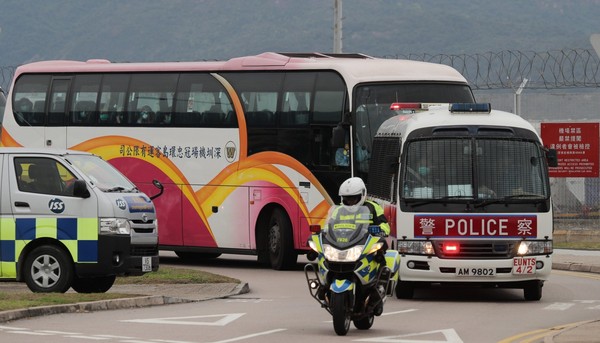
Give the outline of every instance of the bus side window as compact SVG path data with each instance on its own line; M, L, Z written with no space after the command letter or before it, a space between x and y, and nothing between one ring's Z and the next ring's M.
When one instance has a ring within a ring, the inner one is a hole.
M95 103L91 101L81 101L76 103L73 111L72 112L72 117L73 123L86 124L90 124L94 118L95 108Z

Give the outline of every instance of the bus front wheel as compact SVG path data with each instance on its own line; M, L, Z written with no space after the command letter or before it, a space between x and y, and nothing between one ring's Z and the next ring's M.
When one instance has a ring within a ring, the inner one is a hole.
M288 217L282 209L276 208L273 211L269 220L267 242L268 246L269 260L272 268L276 270L282 270L291 269L297 262L297 258L298 256L294 249L293 243L292 226Z

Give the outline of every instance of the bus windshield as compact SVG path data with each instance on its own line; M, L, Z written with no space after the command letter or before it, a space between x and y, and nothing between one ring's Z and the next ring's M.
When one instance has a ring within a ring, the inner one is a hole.
M546 200L549 196L549 187L546 181L547 177L544 166L544 153L539 144L530 141L490 138L444 138L411 141L407 146L407 159L404 164L402 197L407 201L416 200L449 201L504 202L508 203L536 199Z
M0 87L0 127L1 127L3 119L5 106L6 106L6 98L3 90Z

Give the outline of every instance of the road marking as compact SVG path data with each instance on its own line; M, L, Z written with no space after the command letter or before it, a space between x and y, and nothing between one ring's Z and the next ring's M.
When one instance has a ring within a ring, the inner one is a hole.
M544 329L540 329L518 334L507 338L500 341L497 343L512 343L516 342L523 343L529 343L538 342L540 338L543 338L557 335L561 331L580 325L589 321L582 321L568 324L560 325L549 328Z
M39 332L31 331L6 331L9 333L21 334L30 335L45 336L49 336L53 334L48 333Z
M81 335L81 333L71 332L58 331L46 330L37 330L37 332L41 332L46 333L60 335Z
M226 302L235 303L256 303L266 302L270 302L274 301L271 299L251 298L237 298L235 299L231 299L226 301Z
M441 329L443 330L438 330L394 336L376 337L372 338L355 340L361 342L369 342L392 343L464 343L454 329Z
M64 337L73 338L83 339L94 340L107 340L111 338L93 336L75 335L64 335Z
M273 329L275 330L271 330L243 336L212 342L210 343L224 343L233 342L241 340L245 340L245 339L257 337L279 332L287 330L288 329Z
M417 309L406 309L408 310L396 311L392 312L388 312L382 313L382 316L392 315L396 314L400 314L412 312L417 311Z
M550 305L543 308L545 310L559 310L563 311L568 309L575 305L574 303L567 303L555 302Z
M233 313L231 314L222 314L210 315L196 316L176 317L154 318L143 319L125 320L121 320L121 322L130 322L152 324L186 325L191 325L218 326L224 326L246 314L244 313ZM193 321L189 319L203 319L205 318L222 318L216 321L207 322L203 321Z

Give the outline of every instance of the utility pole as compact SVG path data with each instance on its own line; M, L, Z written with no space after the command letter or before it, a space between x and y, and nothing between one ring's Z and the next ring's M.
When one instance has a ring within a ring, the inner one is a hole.
M342 0L334 0L334 36L333 49L333 53L342 53Z
M516 89L514 100L515 114L521 116L521 99L520 97L522 92L526 85L529 80L525 77L517 90Z

